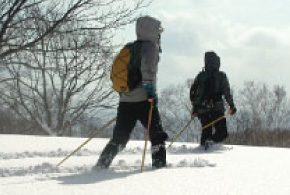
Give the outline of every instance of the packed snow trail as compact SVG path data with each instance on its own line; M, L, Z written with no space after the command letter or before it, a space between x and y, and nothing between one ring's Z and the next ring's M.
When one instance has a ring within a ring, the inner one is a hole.
M0 152L0 160L3 160L2 164L13 162L14 167L0 168L0 177L18 176L22 176L35 174L62 173L72 173L92 171L93 167L90 162L83 160L83 165L76 166L72 167L71 166L67 167L65 164L59 167L58 168L55 164L50 162L60 158L65 158L70 152L70 151L59 148L54 151L38 152L40 151L28 151L22 152L10 153ZM120 160L115 160L109 170L115 170L122 171L135 170L140 169L141 163L140 159L135 160L135 162L130 161L129 164L126 160L130 155L140 157L140 155L143 150L138 146L137 147L124 149L117 157ZM219 152L232 149L232 147L224 146L216 146L210 150L206 151L201 147L196 146L194 147L187 147L186 145L176 146L172 145L167 151L168 155L181 154L186 155L207 153L214 152ZM168 162L168 166L165 168L200 167L214 167L215 163L211 163L206 160L201 158L189 159L184 158L174 163ZM91 161L94 162L100 154L102 150L98 150L80 149L75 155L71 157L75 163L76 158L85 159L84 157L96 159ZM38 160L40 163L29 165L28 164L33 158ZM151 163L147 163L145 170L151 169ZM150 158L150 150L147 150L148 158ZM18 166L17 166L19 162L22 163ZM126 156L125 159L121 157ZM23 166L27 164L29 166ZM66 161L70 161L69 159ZM87 165L84 163L88 163Z
M290 149L281 148L254 147L218 145L206 152L196 144L182 143L175 143L167 152L168 167L162 169L152 170L150 150L147 151L144 173L140 173L141 160L144 141L130 141L125 150L118 155L108 170L96 170L92 169L108 139L94 139L76 154L70 158L61 166L57 168L56 164L86 139L80 138L67 138L32 136L0 135L0 194L11 195L77 195L84 194L117 195L133 195L141 193L147 195L190 195L194 194L203 195L213 194L218 195L247 195L251 194L260 195L289 195L290 189L290 166Z

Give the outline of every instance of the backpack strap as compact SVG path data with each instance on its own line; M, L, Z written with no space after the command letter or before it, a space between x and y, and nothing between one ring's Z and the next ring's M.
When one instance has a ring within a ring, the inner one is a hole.
M142 45L143 41L141 41L137 40L130 44L130 48L131 54L130 62L128 68L128 81L129 89L133 89L137 86L142 82L142 74L140 69L141 67L141 53Z

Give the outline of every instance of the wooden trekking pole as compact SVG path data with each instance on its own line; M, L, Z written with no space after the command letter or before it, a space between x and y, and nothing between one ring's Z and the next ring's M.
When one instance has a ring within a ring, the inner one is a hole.
M115 117L99 129L98 129L96 133L94 134L84 142L72 152L68 155L61 161L57 164L57 168L58 167L65 161L74 154L78 151L86 144L94 138L99 134L112 123L115 121L116 121L116 117Z
M143 170L145 161L146 152L147 148L147 143L149 139L149 136L151 124L152 115L154 104L154 100L155 99L151 100L151 104L149 113L148 122L147 130L145 132L145 144L142 157L141 172L142 174Z
M176 134L167 148L167 149L172 146L172 145L177 139L187 128L190 124L194 118L195 117L191 117L191 118L185 126Z
M177 139L186 129L189 125L193 119L194 118L193 116L189 122L188 122L184 128L180 130L172 140L170 144L167 148L171 147L172 145ZM201 128L200 131L201 131L207 128L212 125L213 125L222 119L228 116L229 114L230 116L230 112L229 112L224 115L212 121L206 125Z
M200 131L202 131L210 126L214 125L216 123L222 119L228 116L229 114L230 116L230 112L229 112L224 115L220 117L215 120L214 120L201 128Z

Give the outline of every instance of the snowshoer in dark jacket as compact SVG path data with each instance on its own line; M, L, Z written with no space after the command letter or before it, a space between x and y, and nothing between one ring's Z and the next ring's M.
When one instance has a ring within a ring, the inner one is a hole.
M124 149L130 137L130 135L138 119L144 127L147 128L150 106L151 103L147 100L153 100L155 105L153 108L149 138L151 142L152 160L152 166L158 168L166 166L166 159L165 140L169 137L163 130L157 105L158 101L156 91L156 79L159 59L160 45L160 36L163 30L161 26L161 22L154 18L149 16L139 17L136 23L136 32L138 41L142 41L141 52L141 64L142 82L133 90L127 93L120 93L120 100L118 109L116 126L114 127L113 136L102 152L96 165L96 167L103 168L108 168L119 151Z
M198 117L200 119L202 126L204 126L217 119L223 116L225 111L224 101L225 99L230 107L230 114L234 114L236 110L234 103L233 98L230 92L230 85L227 76L223 71L219 71L220 65L220 59L218 55L214 52L210 51L205 53L205 57L204 59L205 65L204 70L199 73L196 77L192 86L190 90L190 99L194 108L192 113L194 117ZM224 118L211 126L210 126L202 131L200 143L201 145L206 147L210 144L217 142L222 142L228 137L228 133L226 123L226 119Z

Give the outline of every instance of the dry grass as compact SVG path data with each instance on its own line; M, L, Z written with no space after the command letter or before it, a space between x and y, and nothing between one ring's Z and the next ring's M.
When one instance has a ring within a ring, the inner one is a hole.
M290 130L279 130L279 129L274 131L260 130L247 130L243 132L231 133L225 143L229 144L240 145L264 146L279 147L285 147L289 148L290 146Z

